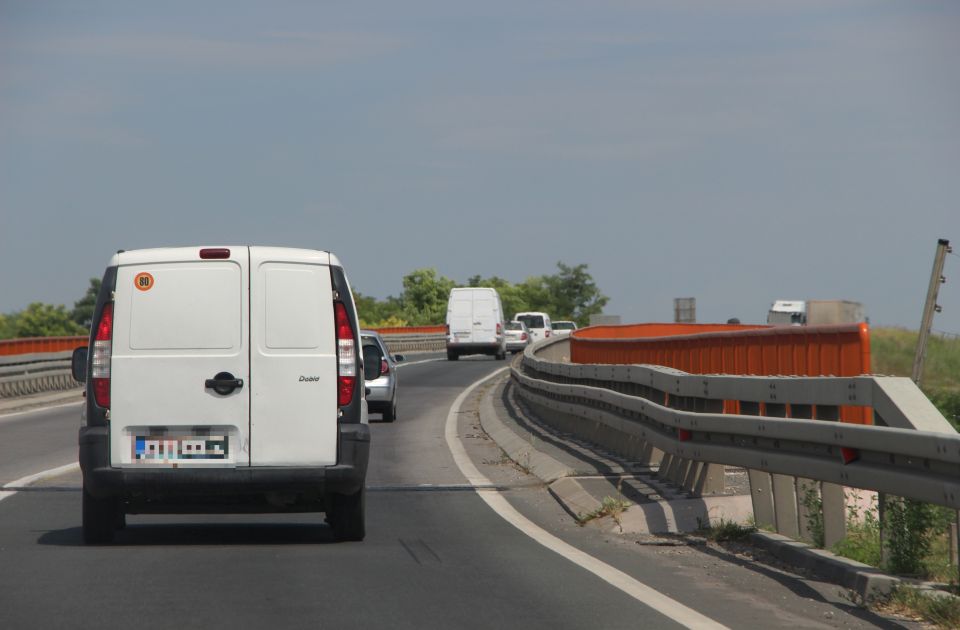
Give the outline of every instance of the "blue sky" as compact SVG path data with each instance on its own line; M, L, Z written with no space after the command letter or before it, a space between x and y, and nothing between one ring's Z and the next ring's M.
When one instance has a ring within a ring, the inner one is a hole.
M863 301L874 324L918 327L937 238L960 241L960 5L953 3L734 0L730 2L221 2L47 2L0 0L0 312L17 311L33 301L73 304L115 250L168 245L253 243L330 249L340 256L356 290L379 297L400 293L403 274L424 266L461 281L477 273L515 280L555 271L556 262L585 263L623 321L670 321L673 297L697 297L699 321L762 321L773 299L845 299ZM935 329L960 334L960 256L949 256Z

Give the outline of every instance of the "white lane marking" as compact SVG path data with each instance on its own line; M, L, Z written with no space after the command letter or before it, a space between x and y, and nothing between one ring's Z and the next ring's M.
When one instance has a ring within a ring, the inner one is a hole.
M444 360L447 360L444 358L431 358L433 359L428 359L412 362L402 362L398 363L396 367L398 368L416 365Z
M82 400L72 402L46 406L35 407L21 411L17 411L8 413L0 413L0 424L14 419L18 416L25 415L37 412L72 406L82 404Z
M588 571L637 600L676 622L690 628L708 628L725 629L723 625L672 599L638 580L565 542L541 528L525 517L509 504L500 492L476 492L498 515L537 542ZM488 487L493 485L476 467L470 459L457 434L457 419L462 403L479 385L510 368L504 367L475 382L462 392L454 402L448 414L445 427L445 438L456 463L471 485Z
M0 489L0 501L13 495L16 494L17 490L6 490L6 488L20 488L28 486L36 482L79 470L79 462L75 462L64 465L20 478L3 485Z

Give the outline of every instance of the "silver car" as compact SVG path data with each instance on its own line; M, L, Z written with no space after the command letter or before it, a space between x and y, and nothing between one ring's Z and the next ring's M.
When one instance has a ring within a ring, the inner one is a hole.
M397 412L397 394L398 382L396 366L398 362L405 360L401 354L391 355L383 339L377 332L370 330L361 330L360 334L363 353L365 384L367 389L366 398L369 412L382 414L382 420L388 422L395 421Z
M526 324L520 321L511 321L506 323L505 333L506 343L506 350L514 354L522 351L531 343L532 339Z

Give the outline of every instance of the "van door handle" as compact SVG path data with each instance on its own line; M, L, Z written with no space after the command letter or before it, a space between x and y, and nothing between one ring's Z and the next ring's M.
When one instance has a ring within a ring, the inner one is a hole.
M221 395L227 395L233 393L235 390L243 387L243 380L236 378L229 372L220 372L212 379L205 379L205 389L212 389L217 393Z

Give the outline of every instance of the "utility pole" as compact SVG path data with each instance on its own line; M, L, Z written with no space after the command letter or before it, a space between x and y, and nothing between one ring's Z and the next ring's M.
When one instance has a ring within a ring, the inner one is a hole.
M946 255L952 252L947 239L939 239L935 256L932 273L925 303L913 369L912 380L919 386L921 385L927 342L931 331L934 314L941 311L941 307L937 303L938 294L940 285L946 282L946 278L942 275Z

